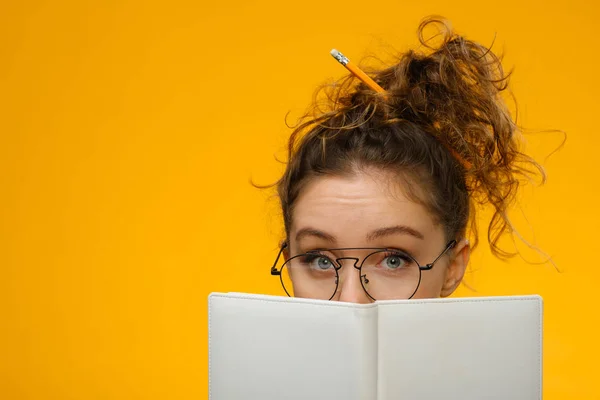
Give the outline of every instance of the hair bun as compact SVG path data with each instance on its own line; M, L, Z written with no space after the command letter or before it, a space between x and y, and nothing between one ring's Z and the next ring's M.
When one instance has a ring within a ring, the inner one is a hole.
M505 73L500 58L488 48L455 33L445 19L435 16L426 19L419 25L418 36L423 48L419 51L412 50L401 54L394 65L369 73L373 79L386 93L378 93L349 76L340 83L325 86L326 102L319 102L300 120L289 140L290 163L278 185L284 210L290 210L299 189L296 184L313 172L340 170L352 156L372 163L420 166L427 164L437 172L431 176L439 181L441 203L449 203L450 193L468 198L460 209L448 210L447 220L453 219L448 214L459 214L451 224L454 233L463 232L470 218L474 247L478 243L474 204L491 206L494 212L488 227L488 239L493 253L500 257L508 257L516 254L500 249L498 242L503 234L514 232L508 213L523 177L528 181L538 173L545 180L544 169L522 151L519 132L503 99L508 88L510 73ZM430 39L425 39L425 29L436 28L438 33ZM450 155L429 136L435 137L462 165L461 169ZM391 143L396 146L391 153L386 149ZM292 216L286 215L286 227ZM405 153L400 160L399 152Z

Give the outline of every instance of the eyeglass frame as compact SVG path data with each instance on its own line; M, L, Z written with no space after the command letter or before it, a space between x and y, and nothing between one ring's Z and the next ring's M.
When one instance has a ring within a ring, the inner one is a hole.
M344 257L336 258L334 263L332 263L336 273L336 286L334 292L328 300L329 301L334 297L337 292L339 284L339 276L338 272L343 266L339 260L354 260L354 268L358 270L360 275L364 261L369 257L379 252L402 252L415 262L419 269L419 280L413 294L407 299L411 299L417 292L421 282L422 271L427 271L432 269L433 267L445 254L456 246L458 242L455 240L451 240L440 254L430 263L422 265L413 257L406 252L398 249L388 248L373 248L369 247L347 248L332 248L320 250L315 250L299 254L292 257L290 259L299 257L303 255L312 254L323 251L369 250L373 250L373 252L361 258L355 257ZM284 242L271 268L271 275L280 277L281 284L288 297L292 297L288 292L283 282L283 278L281 273L288 260L285 261L281 269L277 270L277 264L284 251L288 246L288 242ZM374 301L377 301L368 291L364 286L361 275L361 285L366 294ZM360 266L357 266L359 260L361 260ZM330 257L324 256L332 261Z

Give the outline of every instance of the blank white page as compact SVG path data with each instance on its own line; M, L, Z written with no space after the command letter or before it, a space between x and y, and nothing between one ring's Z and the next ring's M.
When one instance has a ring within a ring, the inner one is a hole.
M375 400L376 394L377 349L376 330L377 325L375 305L358 305L281 297L234 294L211 294L209 301L209 399L214 400L328 400L336 399L353 400Z
M414 300L379 303L378 312L378 400L409 399L413 400L450 399L473 400L491 399L496 400L538 400L542 398L542 299L537 296L519 297L497 297L489 298Z

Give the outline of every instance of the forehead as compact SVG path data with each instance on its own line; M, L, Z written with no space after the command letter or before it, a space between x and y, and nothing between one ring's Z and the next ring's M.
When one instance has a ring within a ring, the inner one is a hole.
M290 235L292 239L298 230L309 228L327 232L345 244L353 245L364 241L366 233L389 226L407 226L420 232L428 240L441 235L442 228L435 223L435 219L430 215L424 206L410 199L406 194L405 182L396 176L370 171L364 171L345 176L324 176L316 178L306 185L295 202L290 229Z

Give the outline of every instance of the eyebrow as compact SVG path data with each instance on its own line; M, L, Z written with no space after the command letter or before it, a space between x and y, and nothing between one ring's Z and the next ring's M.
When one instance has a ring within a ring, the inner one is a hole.
M303 238L306 237L316 237L325 240L329 242L334 242L336 241L335 237L329 234L319 230L312 228L304 228L299 230L296 234L296 241L298 241Z
M379 238L399 234L409 235L420 239L424 239L424 235L413 228L402 225L395 225L397 226L384 227L370 232L366 237L368 242ZM302 228L296 234L296 240L298 241L305 237L315 237L330 242L335 242L336 238L332 235L313 228Z
M398 234L402 234L409 235L415 237L419 239L424 239L424 235L418 231L410 227L402 225L397 225L395 226L386 227L375 230L371 232L366 236L368 241L372 241L379 238L392 235Z

